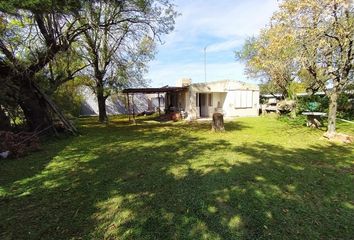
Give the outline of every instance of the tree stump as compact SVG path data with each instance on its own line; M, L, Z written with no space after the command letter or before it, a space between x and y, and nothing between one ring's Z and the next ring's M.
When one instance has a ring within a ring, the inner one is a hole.
M225 131L224 124L223 114L219 113L214 113L212 119L213 117L212 126L212 131Z

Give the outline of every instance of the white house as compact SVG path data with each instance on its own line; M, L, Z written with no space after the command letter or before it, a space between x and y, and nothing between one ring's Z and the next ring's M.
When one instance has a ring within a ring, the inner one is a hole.
M258 85L236 81L228 80L217 81L204 83L198 83L192 84L190 79L184 79L179 82L177 88L180 90L166 91L165 108L171 111L182 111L187 119L207 118L212 116L216 112L222 112L226 117L249 116L258 116L259 110L259 89Z

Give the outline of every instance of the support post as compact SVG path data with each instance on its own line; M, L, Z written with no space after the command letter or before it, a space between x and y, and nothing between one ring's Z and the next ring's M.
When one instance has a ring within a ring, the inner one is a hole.
M53 111L53 112L57 114L58 117L62 122L66 128L68 130L74 135L75 135L79 132L78 131L74 125L68 120L66 118L62 113L57 107L51 99L39 88L36 84L32 83L34 88L36 89L39 94L43 97L47 104Z
M160 102L160 93L158 93L158 106L159 116L161 116Z
M129 93L127 93L127 108L128 112L129 122L131 121L130 108L130 102L129 97Z
M136 123L135 119L135 115L134 102L134 92L132 95L132 106L133 118L133 122Z

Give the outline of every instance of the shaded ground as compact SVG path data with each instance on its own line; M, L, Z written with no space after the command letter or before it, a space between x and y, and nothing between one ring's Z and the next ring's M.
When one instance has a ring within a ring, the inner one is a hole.
M115 118L109 126L97 125L94 118L81 118L81 136L46 142L43 151L22 159L0 161L0 239L350 239L354 234L353 223L354 215L353 167L354 146L335 144L319 139L323 132L267 118L242 118L226 123L226 133L210 133L210 124L160 123L146 121L140 125L128 125L124 119ZM353 134L354 130L351 125L343 125L341 131Z

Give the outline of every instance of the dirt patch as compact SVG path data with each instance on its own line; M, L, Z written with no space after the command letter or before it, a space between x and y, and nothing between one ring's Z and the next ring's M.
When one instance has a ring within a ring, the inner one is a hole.
M329 140L329 141L345 143L350 144L354 142L354 137L350 135L342 133L337 133L333 135L328 135L326 132L323 136Z

